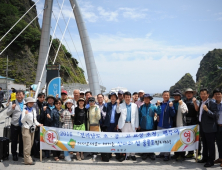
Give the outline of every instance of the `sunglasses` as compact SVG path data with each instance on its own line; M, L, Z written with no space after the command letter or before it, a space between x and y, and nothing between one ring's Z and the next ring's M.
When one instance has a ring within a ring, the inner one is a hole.
M89 103L94 103L96 101L89 101Z

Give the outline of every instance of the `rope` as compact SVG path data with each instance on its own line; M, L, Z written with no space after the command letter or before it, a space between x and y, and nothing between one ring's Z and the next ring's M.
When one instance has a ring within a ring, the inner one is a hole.
M7 32L0 40L0 41L13 29L17 24L29 11L37 4L39 0L25 13L25 14L10 28Z
M13 43L18 37L18 35L19 37L21 33L22 34L25 30L37 17L43 12L45 8L41 11L42 12L38 14L26 27L13 39L5 48L0 54L0 55Z

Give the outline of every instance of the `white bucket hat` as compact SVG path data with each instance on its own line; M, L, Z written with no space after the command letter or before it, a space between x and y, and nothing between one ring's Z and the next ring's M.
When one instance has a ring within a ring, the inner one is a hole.
M25 104L30 103L35 103L37 101L31 97L27 97L25 100Z
M68 99L65 101L65 105L66 103L70 103L74 104L72 99Z

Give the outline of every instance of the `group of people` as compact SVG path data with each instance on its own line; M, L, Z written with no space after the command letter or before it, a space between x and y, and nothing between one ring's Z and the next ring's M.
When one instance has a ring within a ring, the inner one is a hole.
M11 150L14 162L18 160L18 156L23 157L26 165L35 165L31 154L39 158L40 145L39 126L44 126L85 131L120 132L127 132L150 131L199 124L200 128L200 139L198 153L199 163L205 163L204 167L210 167L219 162L222 168L222 92L218 89L213 90L213 98L210 100L208 90L204 88L200 90L201 103L194 97L196 92L189 88L183 94L179 89L175 90L172 95L175 99L170 102L170 92L165 90L162 94L163 101L152 102L153 97L149 94L141 90L137 93L124 92L120 90L117 94L113 92L109 94L108 99L104 98L104 94L99 94L95 97L92 96L92 92L88 91L84 93L76 89L73 93L74 97L70 98L65 90L62 90L60 98L50 95L46 97L44 93L39 93L37 101L30 97L24 99L25 93L20 90L16 91L16 100L10 103L8 108L7 115L11 117ZM190 151L186 154L185 152L175 152L173 156L170 156L170 152L165 152L155 156L155 153L145 153L141 154L142 160L161 158L165 161L169 161L170 158L180 161L185 159L194 157L194 151ZM69 162L73 156L73 152L66 151L62 152L58 151L52 151L53 156L55 161L59 161L60 159L64 159ZM136 161L135 153L116 153L116 159L122 161L131 159ZM76 159L80 161L84 159L84 152L76 152ZM215 161L215 141L217 142L219 158ZM90 153L94 162L97 158L97 153ZM44 150L45 157L50 158L50 151ZM19 142L19 153L17 153L17 142ZM201 148L203 148L202 157L201 156ZM110 158L113 156L110 152Z

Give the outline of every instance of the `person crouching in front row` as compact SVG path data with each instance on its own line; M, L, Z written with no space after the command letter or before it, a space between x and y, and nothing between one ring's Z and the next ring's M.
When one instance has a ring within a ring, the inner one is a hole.
M118 123L118 128L121 129L122 132L136 132L137 128L138 130L139 122L139 117L137 105L135 103L131 103L131 93L129 92L125 92L124 95L124 101L121 105L119 100L118 98L117 103L116 112L121 115L120 116ZM130 154L132 160L136 160L135 153L128 153L126 154L127 158L125 159L129 160L130 158Z
M22 126L23 147L24 159L25 166L26 165L33 165L35 164L33 161L31 155L30 157L31 151L31 149L34 141L35 131L36 126L42 126L36 119L36 111L33 107L34 103L36 102L32 97L28 97L27 99L26 97L26 107L23 111L22 114L21 121L23 125Z

